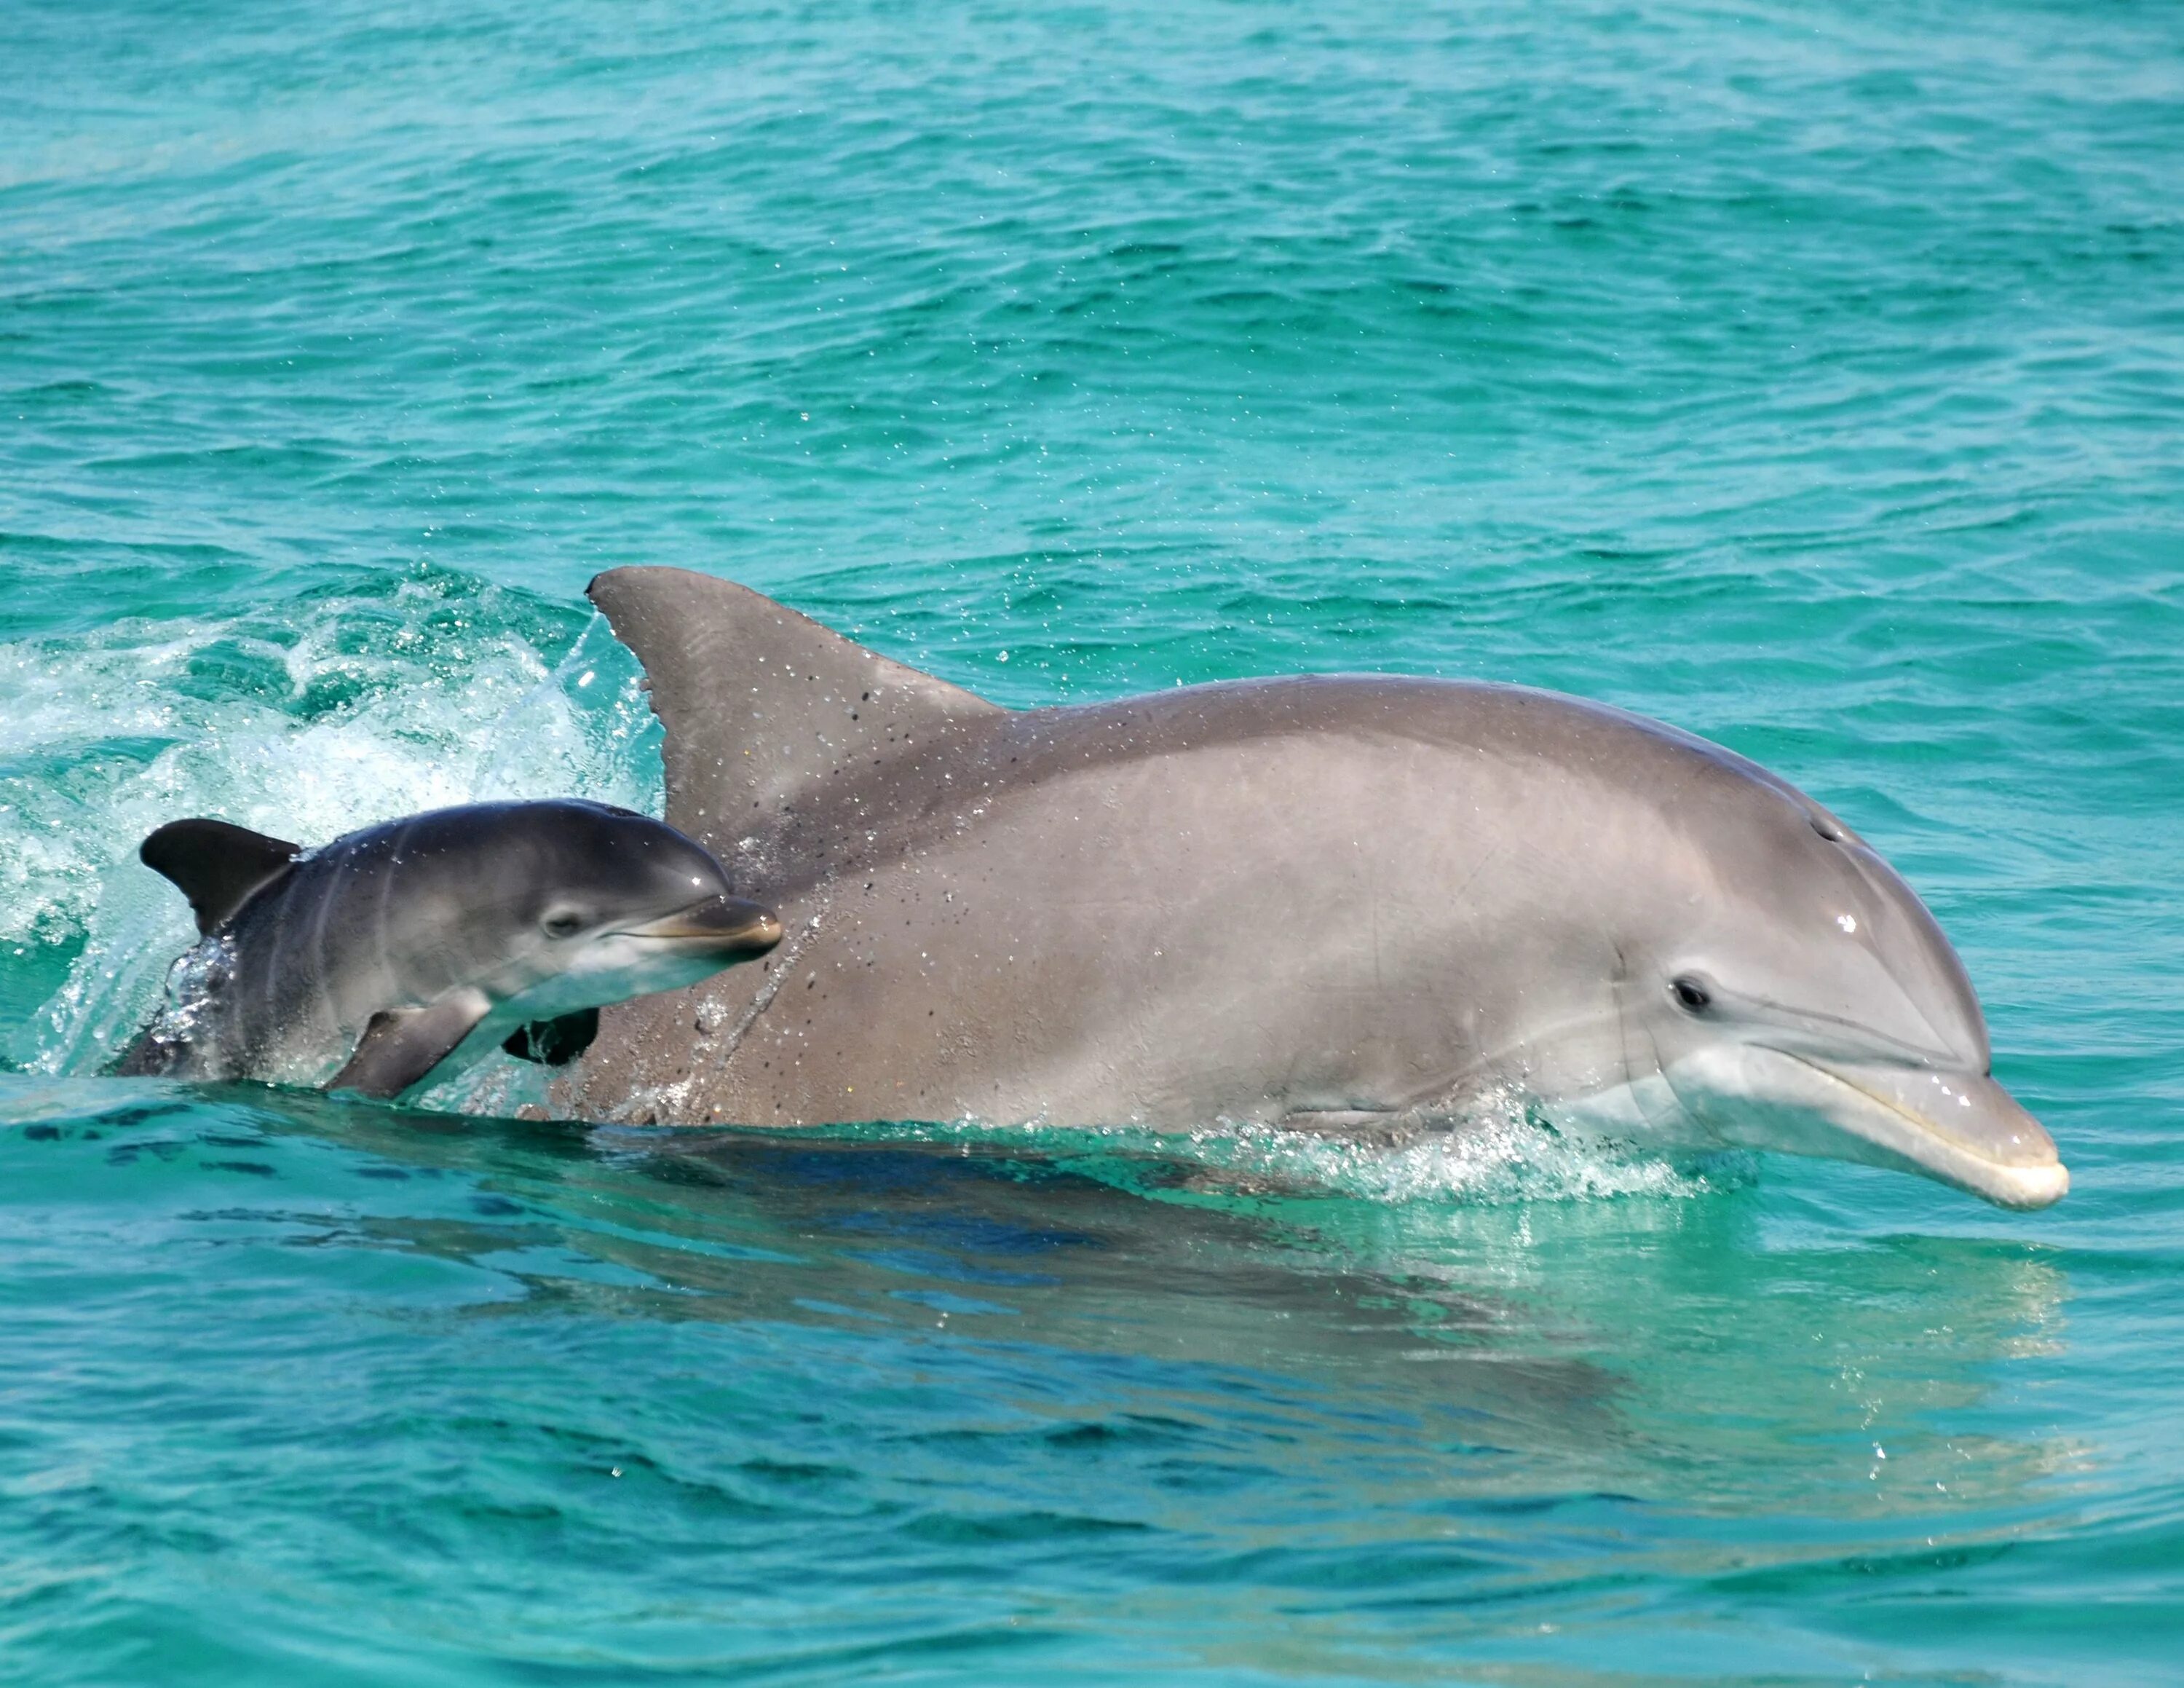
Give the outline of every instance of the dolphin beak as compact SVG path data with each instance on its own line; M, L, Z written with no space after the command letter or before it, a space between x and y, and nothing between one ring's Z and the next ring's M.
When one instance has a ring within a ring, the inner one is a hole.
M1793 1059L1826 1082L1816 1100L1834 1124L1875 1151L1858 1157L1899 1165L1951 1184L2003 1206L2026 1210L2043 1208L2060 1199L2069 1188L2070 1177L2048 1132L1992 1077L1916 1068L1826 1061L1798 1054Z
M717 956L725 963L755 959L772 950L781 940L783 929L773 911L749 901L725 895L710 898L655 921L627 929L627 936L671 943L692 951Z

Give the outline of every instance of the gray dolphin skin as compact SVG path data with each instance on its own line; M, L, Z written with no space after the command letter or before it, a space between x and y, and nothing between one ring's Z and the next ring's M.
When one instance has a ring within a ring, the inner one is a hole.
M860 646L743 587L681 570L629 567L599 576L589 594L643 664L665 738L668 819L775 901L789 937L763 968L607 1010L599 1042L555 1084L560 1107L592 1119L793 1126L876 1117L1195 1128L1227 1120L1342 1129L1459 1121L1480 1098L1520 1097L1557 1126L1681 1152L1736 1145L1839 1158L1919 1172L2012 1208L2052 1204L2069 1186L2051 1137L1992 1078L1983 1015L1959 959L1911 889L1854 832L1778 776L1700 738L1615 708L1519 686L1390 678L1307 677L1217 684L1083 707L1009 711Z
M456 1071L494 1047L558 1065L575 1057L595 1031L598 1009L644 992L683 987L772 948L781 931L771 911L733 896L719 862L690 839L644 815L584 801L479 804L432 812L362 829L312 851L212 819L175 821L148 836L139 854L189 897L203 941L177 964L166 1008L120 1064L122 1073L310 1084L385 1097Z

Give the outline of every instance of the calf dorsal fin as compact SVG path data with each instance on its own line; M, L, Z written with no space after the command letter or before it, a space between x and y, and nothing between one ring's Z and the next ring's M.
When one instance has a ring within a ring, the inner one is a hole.
M168 823L148 836L140 847L140 859L181 889L196 915L200 935L207 935L231 917L255 892L284 874L303 852L302 847L214 819L194 818Z
M677 569L644 566L611 570L592 581L588 594L647 671L652 707L663 725L668 823L721 847L753 822L793 805L800 790L837 772L863 766L966 723L1004 714L1000 706L849 640L769 598L722 579Z

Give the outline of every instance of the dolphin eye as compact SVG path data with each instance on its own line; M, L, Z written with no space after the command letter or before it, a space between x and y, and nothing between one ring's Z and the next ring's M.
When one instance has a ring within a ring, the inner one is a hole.
M549 911L542 920L542 928L550 938L565 939L574 936L581 931L586 923L582 912L571 908L562 908Z
M1712 994L1702 980L1691 975L1682 975L1671 981L1671 990L1678 1003L1687 1011L1696 1014L1704 1011L1712 1003Z

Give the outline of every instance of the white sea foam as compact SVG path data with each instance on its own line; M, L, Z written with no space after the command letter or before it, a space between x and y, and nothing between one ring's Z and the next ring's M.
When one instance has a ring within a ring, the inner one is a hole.
M1006 1129L967 1121L940 1126L878 1125L862 1129L880 1137L940 1138L972 1149L1033 1152L1106 1178L1098 1163L1117 1162L1114 1177L1129 1182L1128 1163L1153 1163L1189 1173L1184 1190L1305 1197L1333 1193L1390 1205L1456 1201L1468 1205L1631 1197L1691 1198L1750 1177L1750 1156L1714 1156L1699 1166L1680 1164L1632 1145L1568 1137L1538 1121L1518 1094L1496 1092L1425 1126L1382 1135L1333 1135L1257 1123L1221 1121L1188 1132L1159 1132L1139 1125L1076 1130L1040 1126Z
M1638 1196L1691 1197L1713 1188L1706 1175L1630 1147L1568 1139L1529 1117L1521 1107L1499 1098L1442 1127L1391 1143L1329 1138L1268 1126L1191 1134L1191 1153L1210 1165L1264 1177L1272 1176L1387 1204L1459 1199L1469 1204Z

